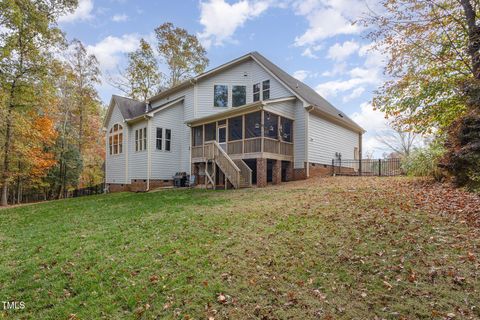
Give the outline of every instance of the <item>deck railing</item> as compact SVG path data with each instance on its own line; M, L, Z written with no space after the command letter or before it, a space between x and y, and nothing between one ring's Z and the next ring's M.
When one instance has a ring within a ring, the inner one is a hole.
M285 156L293 156L294 149L293 148L293 143L265 137L257 137L255 138L249 138L242 140L231 141L226 144L226 153L229 155L236 155L256 153L262 152L282 155ZM193 146L191 150L192 152L192 158L200 158L208 160L213 159L213 147L212 143L216 141L207 141L204 145L198 146ZM263 144L263 150L261 149Z
M236 159L238 160L233 160L234 162L240 170L240 185L243 187L250 187L252 184L252 169L241 159Z
M235 188L240 188L240 170L237 166L227 154L220 146L217 141L212 141L205 144L205 155L213 154L212 160L213 158L217 164L222 171Z

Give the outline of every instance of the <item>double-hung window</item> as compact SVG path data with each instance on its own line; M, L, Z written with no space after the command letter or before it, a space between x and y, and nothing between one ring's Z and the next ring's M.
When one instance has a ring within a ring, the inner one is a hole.
M158 150L162 150L163 142L163 129L158 127L156 129L156 149Z
M253 85L253 101L255 102L260 100L260 83L258 83Z
M161 150L170 151L171 149L171 129L165 129L165 132L163 132L163 129L157 126L156 131L156 148L157 150Z
M135 130L135 151L137 152L146 150L147 146L147 127Z
M266 80L262 82L262 92L263 100L268 100L270 97L270 80Z
M165 150L167 151L171 151L171 129L165 129Z

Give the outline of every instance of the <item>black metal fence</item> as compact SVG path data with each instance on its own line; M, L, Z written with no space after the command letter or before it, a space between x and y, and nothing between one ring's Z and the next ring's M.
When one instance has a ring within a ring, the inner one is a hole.
M19 196L12 187L12 189L8 200L9 204L30 203L52 200L55 200L61 198L73 198L92 195L101 194L105 192L105 186L103 183L94 186L77 189L63 192L62 196L60 198L57 193L52 192L52 190L45 190L43 193L37 190L25 191Z
M332 175L353 176L396 176L404 174L404 173L401 167L401 159L397 158L389 158L385 159L360 159L354 160L332 159Z

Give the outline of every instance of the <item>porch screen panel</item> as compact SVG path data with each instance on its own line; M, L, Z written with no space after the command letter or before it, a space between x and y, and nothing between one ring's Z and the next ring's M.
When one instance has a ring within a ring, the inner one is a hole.
M242 138L242 116L232 118L228 119L228 128L229 134L228 132L229 141L241 140Z
M265 137L273 138L274 139L278 139L278 116L270 113L269 112L265 112L264 120L265 124L265 128L264 133Z
M216 139L216 123L205 124L205 141L211 141Z
M284 118L282 116L280 121L281 123L281 130L280 128L281 138L282 140L288 142L292 142L293 125L293 121L290 119Z
M260 137L261 135L261 113L260 111L258 112L250 113L245 115L245 138L251 138Z
M193 129L193 146L201 146L203 143L203 128L202 126L198 126L198 127L191 128Z

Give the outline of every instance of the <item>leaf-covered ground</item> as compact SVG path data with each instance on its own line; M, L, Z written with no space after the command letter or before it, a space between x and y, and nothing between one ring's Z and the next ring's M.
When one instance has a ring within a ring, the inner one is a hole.
M0 301L25 301L25 309L0 313L0 318L39 319L339 319L480 319L480 233L478 228L480 201L477 196L439 185L408 178L341 178L337 177L295 182L276 187L231 191L171 190L142 194L124 193L81 198L0 210Z

